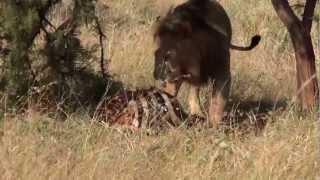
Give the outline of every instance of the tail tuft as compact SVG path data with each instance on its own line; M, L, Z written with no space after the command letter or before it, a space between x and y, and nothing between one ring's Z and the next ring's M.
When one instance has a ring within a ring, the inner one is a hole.
M251 49L258 45L261 39L261 36L259 35L255 35L253 38L252 36L250 48Z
M251 43L249 46L244 47L238 46L231 44L230 45L230 49L242 51L247 51L251 50L256 47L259 43L261 39L261 36L259 35L255 35L253 38L252 36Z

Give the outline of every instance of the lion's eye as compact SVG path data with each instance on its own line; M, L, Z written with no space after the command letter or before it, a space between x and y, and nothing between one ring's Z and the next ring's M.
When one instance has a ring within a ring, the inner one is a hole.
M163 61L166 62L169 60L170 56L166 54L163 56Z
M170 50L166 52L163 58L165 60L163 61L168 61L169 59L174 57L175 56L175 52L172 50Z
M174 51L170 50L169 52L168 50L166 54L169 56L172 56L174 53Z

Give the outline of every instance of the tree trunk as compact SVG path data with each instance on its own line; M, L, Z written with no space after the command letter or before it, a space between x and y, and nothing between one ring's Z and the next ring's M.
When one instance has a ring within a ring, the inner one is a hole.
M299 20L292 10L287 0L271 0L274 8L279 17L284 24L287 28L289 32L293 45L295 53L296 60L297 82L297 94L299 98L300 103L303 109L311 109L319 104L319 92L316 74L315 60L315 56L310 33L311 29L312 22L312 18L316 1L317 0L307 0L304 15L303 21Z

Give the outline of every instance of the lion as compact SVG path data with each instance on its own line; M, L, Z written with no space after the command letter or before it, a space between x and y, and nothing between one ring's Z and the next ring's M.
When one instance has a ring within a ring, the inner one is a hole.
M231 44L232 34L232 30L230 20L224 8L216 0L190 0L170 10L166 15L158 21L154 36L158 48L154 51L154 59L155 63L153 75L155 79L162 82L162 89L171 95L176 96L182 83L187 81L191 86L188 99L190 112L192 114L203 115L199 103L199 89L202 85L209 84L213 85L208 114L209 126L217 128L222 120L227 99L229 95L231 81L230 66L230 49L245 51L250 50L257 46L261 38L259 35L252 36L250 45L246 47L242 47Z

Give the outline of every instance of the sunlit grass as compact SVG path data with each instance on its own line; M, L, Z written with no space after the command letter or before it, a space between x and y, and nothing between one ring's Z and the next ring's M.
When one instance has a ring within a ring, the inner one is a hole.
M86 112L70 114L65 114L66 120L62 121L59 116L40 112L31 107L22 114L16 115L1 109L0 120L0 179L231 179L314 179L319 173L319 143L317 139L319 127L316 123L316 113L303 114L294 105L296 84L295 79L295 60L288 34L273 10L270 1L260 1L220 0L230 15L233 27L233 43L239 45L247 45L252 35L259 34L263 37L258 47L249 52L231 52L232 89L228 107L229 112L242 113L244 118L242 124L217 131L197 127L189 129L182 127L155 135L144 130L134 133L122 129L110 128L96 122ZM107 16L102 17L107 37L106 41L107 57L110 61L110 73L125 86L130 88L154 86L156 83L152 76L154 44L152 34L157 15L163 16L171 5L183 2L182 0L102 0L99 2L109 6ZM208 101L209 88L204 87L201 98L204 109ZM83 31L81 35L84 44L89 44L95 37ZM188 86L184 85L179 97L184 105ZM257 125L262 113L266 123L261 127ZM316 38L316 30L320 23L315 23L312 37ZM238 119L230 117L229 121ZM5 98L0 98L2 104ZM315 47L319 46L315 40ZM319 63L316 64L319 71Z

